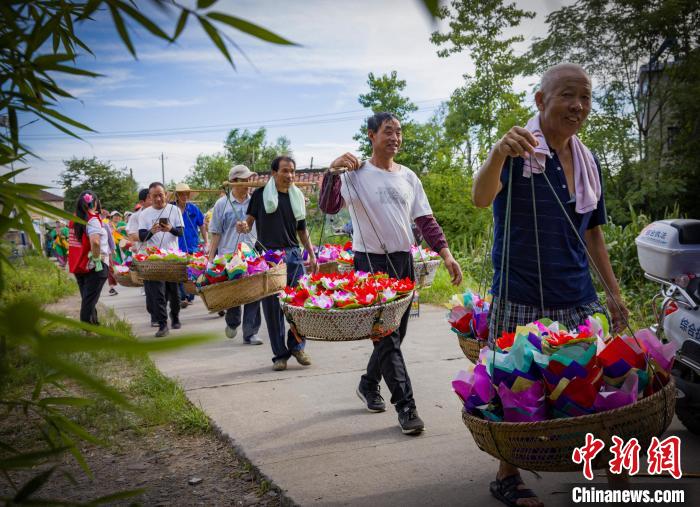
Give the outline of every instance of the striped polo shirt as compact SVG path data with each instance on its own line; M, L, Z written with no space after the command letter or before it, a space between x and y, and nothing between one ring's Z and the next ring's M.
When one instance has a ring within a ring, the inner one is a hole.
M546 308L557 309L577 306L597 301L597 296L592 282L587 256L542 174L534 174L534 193L536 205L544 304ZM513 158L510 255L509 261L507 299L511 302L539 307L540 303L532 189L530 179L523 177L523 158ZM585 239L585 230L607 223L603 192L595 210L584 214L578 214L575 210L575 198L570 195L564 172L556 153L552 150L552 156L546 159L545 173L581 237ZM499 295L508 184L511 159L507 158L501 173L502 189L496 197L493 206L495 232L492 253L494 272L492 290L494 295ZM600 166L596 158L596 163L600 176ZM505 279L502 293L506 294Z

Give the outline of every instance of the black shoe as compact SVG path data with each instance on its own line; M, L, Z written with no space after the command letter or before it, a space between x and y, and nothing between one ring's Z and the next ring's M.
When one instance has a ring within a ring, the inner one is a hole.
M424 430L424 424L422 420L418 415L415 407L407 407L398 414L399 423L404 434L418 434Z
M385 403L381 395L379 386L374 390L363 389L362 384L357 387L356 392L357 396L365 403L368 411L375 413L386 411Z
M218 316L221 317L225 316L226 312L222 310L218 312Z
M168 324L162 324L159 326L159 330L155 333L155 337L164 337L168 335L169 333L169 329L167 325Z
M117 295L118 295L118 293L115 288L110 288L109 293L110 296Z
M171 325L172 329L179 329L181 328L181 324L179 320L173 320Z

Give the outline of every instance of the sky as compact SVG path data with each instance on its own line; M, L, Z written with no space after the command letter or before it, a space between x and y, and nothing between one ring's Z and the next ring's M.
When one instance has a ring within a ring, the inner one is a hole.
M29 169L18 180L48 185L57 194L63 194L55 183L66 159L92 157L111 162L117 168L130 168L140 186L161 179L161 152L164 156L165 181L182 181L194 165L197 155L219 153L230 128L267 129L268 142L280 136L288 137L299 168L308 167L312 158L314 167L326 166L337 156L347 151L356 152L357 144L352 138L368 114L357 101L358 95L367 91L367 73L383 74L394 70L408 83L403 93L420 107L413 118L424 121L463 81L463 74L473 68L468 56L464 53L441 59L428 39L437 26L417 0L288 0L219 1L213 8L252 21L299 44L295 47L267 44L234 30L225 30L246 56L232 49L237 68L233 69L192 19L176 44L163 43L141 30L131 30L139 59L134 59L120 41L108 15L98 14L95 21L79 25L79 33L96 54L79 58L78 65L105 75L96 79L76 77L62 78L58 81L78 99L60 102L59 111L92 127L99 134L85 134L82 141L73 139L38 121L22 128L21 136L39 158L28 160ZM561 7L562 0L518 1L519 6L537 11L537 17L515 30L527 40L515 50L523 52L533 38L546 36L545 14ZM152 11L159 24L172 34L175 17ZM515 82L517 90L531 91L534 79ZM32 119L20 118L20 126Z

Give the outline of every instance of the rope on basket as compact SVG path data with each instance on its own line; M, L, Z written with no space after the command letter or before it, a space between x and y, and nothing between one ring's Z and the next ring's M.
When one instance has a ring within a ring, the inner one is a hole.
M574 232L577 239L583 247L589 262L598 278L606 291L606 298L610 297L623 320L626 328L630 331L634 340L637 345L644 353L645 358L652 371L652 381L656 381L664 395L664 407L667 404L666 393L657 376L657 372L653 362L650 361L649 354L646 348L642 347L636 336L636 333L631 326L630 322L624 314L617 300L611 296L612 292L602 275L585 242L581 237L565 207L555 190L546 173L545 169L539 162L536 157L531 156L531 160L535 160L542 172L545 181L549 187L565 217L568 223ZM664 427L666 427L667 422L667 413L664 409ZM530 177L534 177L533 173Z
M351 187L355 192L357 200L362 207L365 215L382 249L387 260L388 265L393 269L395 278L399 277L397 269L392 262L387 248L377 231L370 217L357 189L346 171L342 173L349 185L348 190L348 197L352 204L352 196L350 190ZM380 303L381 307L375 318L372 329L379 331L382 322L382 317L385 305L384 303ZM372 272L374 272L365 241L360 226L360 221L358 218L357 223L358 231L365 249L365 253ZM377 340L382 338L390 334L385 332L380 336L372 335L372 340L375 341L375 336ZM409 298L413 299L415 292L415 287ZM355 216L357 219L357 214L355 211ZM414 275L415 277L415 268ZM409 240L410 243L410 235Z

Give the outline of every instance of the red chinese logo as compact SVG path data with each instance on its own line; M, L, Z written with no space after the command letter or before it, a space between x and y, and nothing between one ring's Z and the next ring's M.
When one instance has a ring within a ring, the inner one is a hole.
M630 476L639 473L639 455L641 446L636 438L632 438L625 444L623 440L617 436L612 437L613 444L610 448L610 452L613 454L613 458L609 461L609 469L611 473L617 474L621 474L623 469L627 470Z
M682 475L680 460L680 438L676 436L670 436L660 442L657 437L653 437L647 453L648 461L648 473L651 475L660 474L664 472L668 472L676 479L680 479Z
M592 462L595 458L605 446L603 440L596 439L592 433L587 433L585 439L585 444L581 447L576 448L573 450L572 457L573 462L579 464L584 463L583 474L586 479L593 480L594 476L592 466Z
M657 475L667 472L676 479L680 479L682 475L680 460L680 438L676 436L670 436L661 441L657 437L653 437L647 451L648 465L648 474ZM639 458L641 446L635 437L626 442L618 436L612 436L612 444L609 449L612 456L608 463L610 472L614 474L621 474L625 469L630 476L638 473L640 468L640 462ZM572 453L572 461L577 464L583 464L583 476L589 480L593 480L593 462L598 454L604 449L605 445L603 440L595 438L593 434L587 432L583 446L575 448Z

